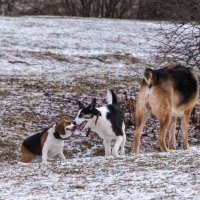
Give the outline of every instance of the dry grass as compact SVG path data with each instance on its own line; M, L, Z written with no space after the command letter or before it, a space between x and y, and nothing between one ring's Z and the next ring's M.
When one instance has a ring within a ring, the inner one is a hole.
M5 139L0 139L0 144L1 148L0 153L0 159L2 162L5 161L13 161L18 159L18 155L17 150L18 152L19 147L14 141L12 142L11 140Z

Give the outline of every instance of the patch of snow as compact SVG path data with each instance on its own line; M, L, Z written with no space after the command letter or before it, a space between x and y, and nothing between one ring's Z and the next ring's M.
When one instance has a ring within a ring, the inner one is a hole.
M181 151L171 153L162 153L140 154L136 156L127 156L117 159L111 157L107 159L103 157L85 158L79 158L68 160L65 162L52 162L45 164L38 163L23 165L25 164L17 163L11 165L5 164L1 171L0 198L5 199L13 199L14 196L16 200L30 199L41 199L39 198L56 199L115 199L128 198L133 199L137 198L142 199L158 199L162 198L167 199L198 199L200 194L199 188L200 184L199 180L200 176L199 174L200 154L192 151L181 152ZM198 153L200 150L198 146Z

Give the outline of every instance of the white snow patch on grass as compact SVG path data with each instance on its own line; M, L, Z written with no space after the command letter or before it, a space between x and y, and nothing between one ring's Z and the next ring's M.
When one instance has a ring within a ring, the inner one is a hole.
M196 148L197 152L191 151L175 151L172 153L158 153L140 154L136 156L126 156L119 159L115 159L111 157L107 159L103 157L85 158L72 159L65 162L53 162L45 164L36 163L27 165L19 163L9 164L5 164L1 171L0 198L5 199L13 199L13 197L20 200L25 199L38 199L42 198L51 199L116 199L128 198L133 199L137 198L142 199L198 199L200 193L199 188L200 184L199 180L200 176L199 166L200 162L200 149Z

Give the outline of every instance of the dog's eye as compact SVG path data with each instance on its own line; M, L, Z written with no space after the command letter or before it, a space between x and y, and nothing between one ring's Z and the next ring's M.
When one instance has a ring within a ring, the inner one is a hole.
M83 115L85 114L81 113L79 115L80 118L84 116Z

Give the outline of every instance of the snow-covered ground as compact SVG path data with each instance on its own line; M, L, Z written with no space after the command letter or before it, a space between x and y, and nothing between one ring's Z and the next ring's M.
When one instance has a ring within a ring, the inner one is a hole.
M102 157L71 159L66 162L54 162L46 164L23 164L19 163L13 164L4 164L1 170L0 199L13 199L17 200L22 199L50 199L54 200L61 199L103 199L107 200L114 199L182 199L199 199L200 191L200 175L199 171L200 161L200 148L193 148L188 151L178 151L170 153L159 153L143 154L135 156L129 156L119 159L110 158L106 159Z
M29 74L43 75L48 69L48 73L52 73L57 75L67 70L66 76L69 77L71 70L75 73L78 69L82 69L88 75L92 73L105 73L105 70L112 71L112 67L118 68L116 72L120 73L125 70L120 69L130 65L130 59L134 62L134 56L140 59L144 59L149 62L153 63L155 56L151 56L154 51L149 49L150 41L153 37L155 33L153 30L158 25L154 23L143 23L135 21L95 19L82 19L48 18L50 17L42 18L23 17L19 19L15 18L1 18L1 22L0 26L1 34L0 43L1 41L1 73L6 74ZM120 56L127 56L127 63L121 63L121 65L114 65L116 60L120 59ZM102 71L101 67L105 66L107 68ZM56 77L60 82L60 77Z
M126 198L133 199L197 199L200 194L199 170L200 160L200 138L199 134L200 128L200 110L198 105L190 124L190 142L193 147L188 151L181 151L181 133L177 127L177 151L170 153L160 153L157 141L158 123L152 115L145 129L141 144L141 154L136 156L130 156L129 152L135 126L131 123L130 109L127 110L128 100L135 99L139 86L139 81L146 66L158 67L159 53L155 47L161 38L155 37L156 33L155 29L159 27L159 23L127 20L94 19L47 17L22 17L16 18L0 17L0 136L0 157L1 161L0 184L0 199L122 199ZM24 165L18 162L20 158L20 145L25 137L37 132L55 122L58 117L66 115L73 119L78 109L76 100L91 101L91 97L96 97L98 106L105 104L105 95L107 88L112 88L116 91L126 116L127 131L128 140L126 146L126 157L120 159L106 158L102 157L103 153L102 141L93 132L87 138L83 136L72 136L65 144L65 154L68 159L64 164L54 160L46 165L38 163Z

